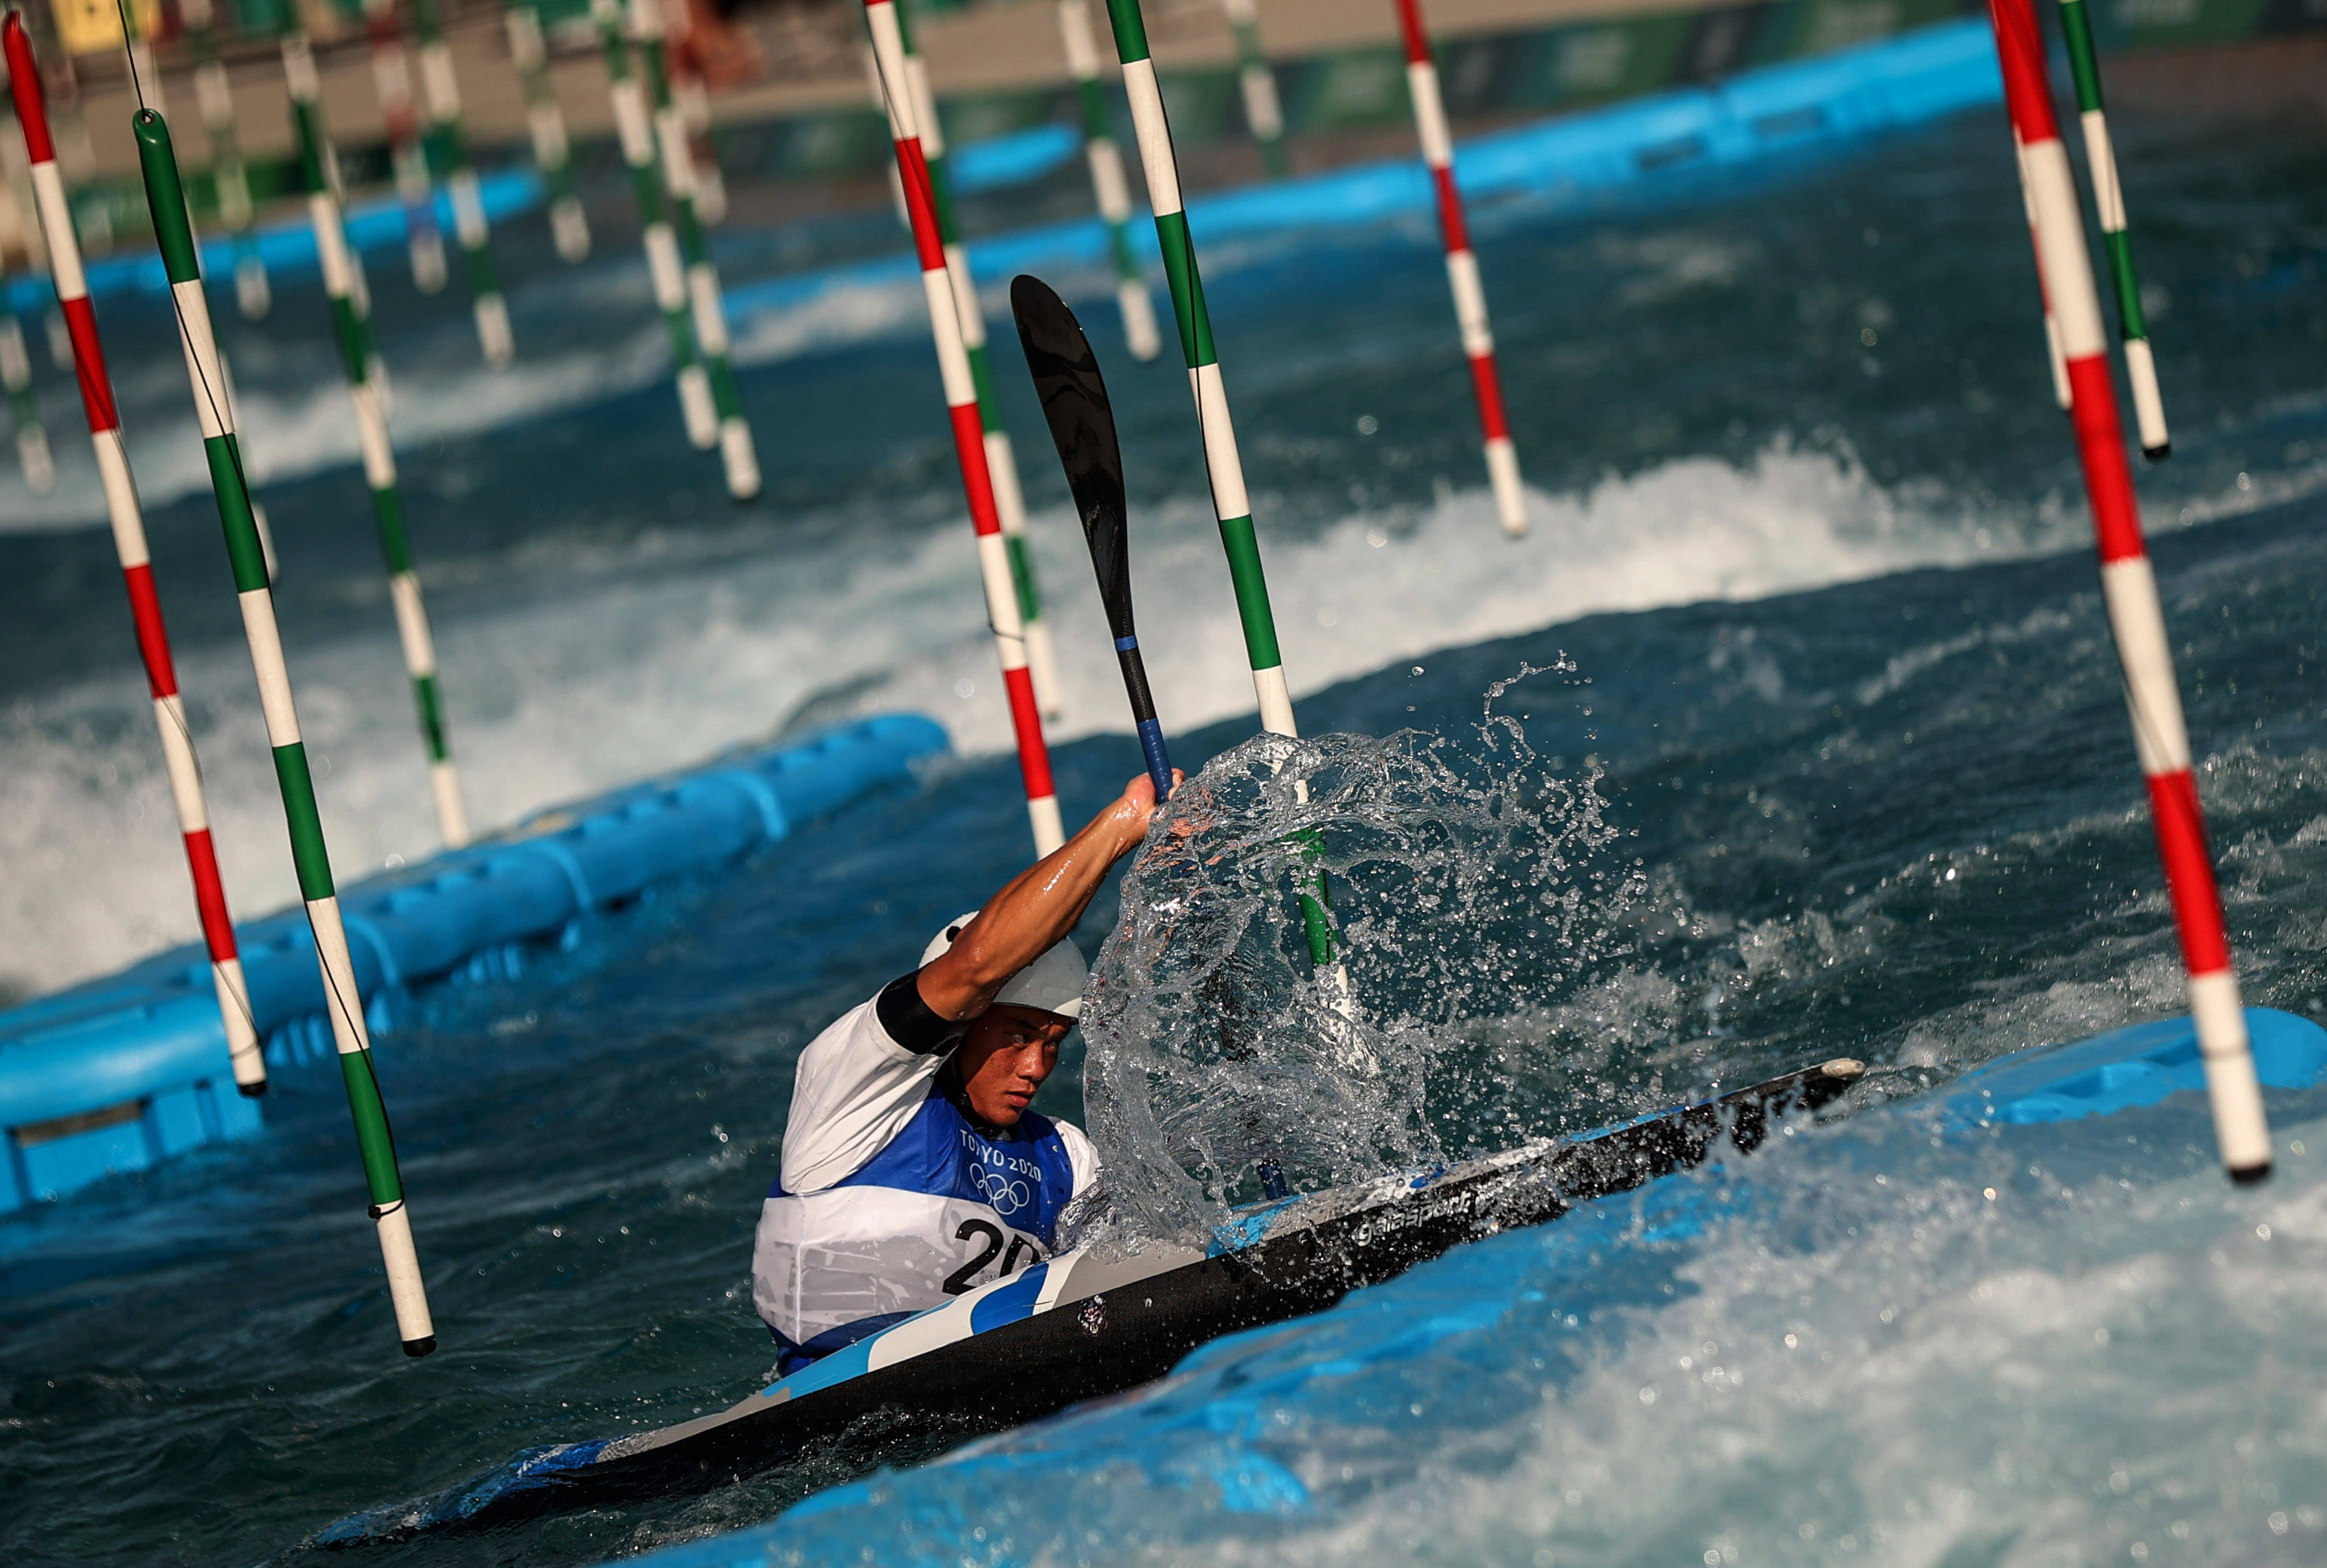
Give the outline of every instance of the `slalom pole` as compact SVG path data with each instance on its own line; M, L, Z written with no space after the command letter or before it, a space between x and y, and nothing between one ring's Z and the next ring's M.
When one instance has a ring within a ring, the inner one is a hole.
M2141 444L2146 458L2158 462L2170 454L2171 443L2130 246L2126 215L2104 110L2097 58L2085 0L2060 0L2060 13L2075 87L2081 127L2110 275L2117 299L2121 342Z
M576 264L586 257L592 246L586 214L575 187L567 126L547 68L547 49L537 11L530 0L513 0L504 10L504 23L513 63L519 75L526 100L529 140L549 196L548 213L556 248L563 260Z
M434 188L421 128L408 56L394 0L363 0L362 10L366 23L375 89L390 149L393 175L403 215L410 269L416 289L427 295L444 288L448 271L443 239L435 214Z
M1406 72L1419 143L1433 180L1446 266L1463 350L1468 359L1481 426L1484 454L1502 528L1512 538L1524 535L1527 527L1524 497L1515 449L1509 433L1492 337L1478 265L1470 242L1463 201L1454 176L1451 130L1444 112L1438 75L1417 0L1396 0L1407 62Z
M1013 442L1003 423L990 368L984 307L962 239L950 187L940 120L924 62L916 47L909 17L901 4L895 13L903 48L906 77L912 94L923 154L929 170L933 207L977 401L986 449L1039 709L1046 722L1064 717L1062 690L1051 630L1043 617L1039 583L1026 535L1026 513Z
M232 236L235 258L234 277L238 309L247 320L263 319L271 308L271 282L254 234L256 212L246 164L241 154L229 78L220 54L212 0L181 0L180 14L190 35L194 58L193 86L210 149L210 172L220 219Z
M1106 0L1199 420L1216 513L1239 614L1262 725L1270 733L1298 736L1236 438L1190 229L1183 210L1174 148L1138 0ZM1347 1017L1350 1007L1346 971L1338 959L1325 905L1327 887L1322 873L1301 896L1306 937L1313 963L1336 1010ZM1296 799L1306 802L1306 782L1296 780Z
M2059 318L2080 464L2096 527L2103 591L2188 977L2191 1009L2201 1049L2220 1154L2234 1181L2259 1181L2271 1169L2270 1140L2205 830L2165 621L2145 546L2109 366L2104 326L2075 183L2050 99L2043 51L2032 0L1989 0L2010 114L2022 143L2036 219L2038 260L2047 294Z
M723 224L728 210L728 197L720 160L719 137L712 115L708 89L700 75L691 70L674 75L673 89L682 120L687 131L693 163L698 216L706 226L716 227Z
M4 26L12 90L32 165L40 215L50 253L51 283L72 339L76 373L160 738L233 1074L240 1093L256 1097L266 1089L266 1074L209 826L203 784L175 675L171 646L154 585L141 508L121 436L117 410L61 178L35 61L18 14L10 14Z
M442 837L448 847L463 847L470 836L465 807L445 729L431 630L410 552L391 437L370 372L374 353L369 322L359 311L353 272L340 206L329 177L328 147L322 132L317 80L311 54L303 37L285 48L298 154L307 188L311 221L350 395L402 649L429 763L430 780Z
M1064 843L1063 828L1027 659L1017 598L996 507L975 383L971 375L956 301L939 231L935 206L893 0L864 0L901 180L904 190L959 468L975 534L989 620L995 635L1037 854L1044 856Z
M652 107L652 126L664 191L670 201L673 224L684 264L694 341L706 369L718 423L717 439L729 494L740 502L758 495L762 483L753 437L743 412L732 363L723 292L695 207L694 167L684 128L671 96L665 58L665 20L660 0L629 0L627 16Z
M656 168L655 145L645 99L631 64L629 45L621 26L621 0L593 0L593 14L599 28L618 138L640 211L642 243L655 300L664 317L671 345L675 382L688 442L699 451L720 445L721 422L688 319L689 297L687 276Z
M21 471L29 490L44 495L53 489L55 476L52 454L40 416L37 393L33 387L30 359L19 318L12 311L0 306L0 387L5 387L11 407L14 438Z
M373 1062L364 1014L305 754L229 405L222 394L215 342L170 135L162 117L143 109L133 122L151 210L160 245L257 679L301 892L308 915L358 1143L402 1347L408 1357L426 1356L436 1346L389 1125Z
M1076 83L1081 115L1085 152L1098 209L1107 229L1110 253L1117 276L1117 302L1129 350L1140 361L1153 359L1162 348L1153 303L1130 242L1127 227L1131 210L1127 182L1120 151L1114 135L1088 10L1089 0L1057 0L1057 15L1069 67Z
M1297 735L1232 420L1226 397L1192 237L1182 207L1175 154L1137 0L1107 0L1194 401L1198 412L1218 523L1228 558L1263 728L1278 735Z
M306 139L313 139L326 185L336 207L345 201L345 182L338 154L322 117L319 81L309 36L294 24L280 33L278 41L294 126L294 158L299 159ZM364 326L368 355L367 376L385 415L392 407L393 397L384 361L369 335L371 302L360 253L341 247L349 264L350 301L359 322Z
M459 89L449 46L444 35L435 0L414 0L420 37L419 65L434 161L443 172L472 298L474 322L483 356L493 368L504 368L513 359L514 349L508 309L491 250L490 226L465 135Z
M117 5L123 23L129 81L142 108L153 108L157 114L165 113L160 76L148 46L136 29L133 5L123 0ZM262 545L270 585L276 579L278 565L270 527L265 509L253 501L253 517ZM230 367L220 353L221 389L231 409L235 397ZM198 271L201 261L199 246L195 254ZM192 230L191 209L186 219Z
M0 55L0 268L5 268L5 243L12 238L23 252L26 271L39 272L46 269L45 247L40 234L31 188L29 164L23 161L22 135L15 130L12 98L7 95L5 55ZM9 309L5 296L0 296L0 312Z
M1258 33L1256 0L1221 0L1223 9L1234 31L1238 52L1239 87L1249 129L1259 147L1265 172L1270 180L1283 179L1290 173L1283 145L1284 120L1276 79L1263 51Z
M2014 140L2015 160L2032 247L2036 251L2039 273L2039 290L2049 365L2056 403L2061 411L2069 412L2071 406L2071 389L2063 351L2060 325L2051 299L2049 286L2042 278L2042 249L2037 232L2037 213L2025 147L2022 143L2020 127L2015 122L2011 128Z
M869 42L863 48L862 59L872 107L875 114L886 115L886 101L876 56ZM894 161L884 164L896 222L900 228L911 233L911 220L902 179Z
M699 219L706 226L717 227L724 220L728 203L707 88L690 44L694 25L684 0L668 14L666 40L673 97L687 132L694 172L696 210Z

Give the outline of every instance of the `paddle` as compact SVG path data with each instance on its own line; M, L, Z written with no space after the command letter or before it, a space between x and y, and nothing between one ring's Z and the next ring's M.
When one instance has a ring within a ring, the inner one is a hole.
M1172 770L1135 636L1128 562L1126 499L1120 455L1111 409L1095 356L1073 314L1054 292L1032 275L1020 275L1012 281L1012 302L1021 342L1083 527L1147 768L1159 803L1172 792Z

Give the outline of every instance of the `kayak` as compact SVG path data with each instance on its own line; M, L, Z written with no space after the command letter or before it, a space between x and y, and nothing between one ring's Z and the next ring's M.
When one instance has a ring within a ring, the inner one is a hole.
M1556 1219L1573 1208L1760 1147L1785 1116L1810 1114L1836 1100L1863 1077L1863 1064L1843 1058L1579 1138L1538 1141L1496 1155L1239 1210L1204 1248L1156 1243L1132 1253L1074 1250L968 1293L835 1352L718 1413L657 1430L533 1449L473 1482L432 1499L369 1510L339 1521L315 1538L322 1547L377 1543L435 1530L497 1526L544 1514L714 1489L787 1462L875 1414L942 1423L964 1436L1005 1429L1158 1378L1192 1349L1229 1333L1329 1309L1352 1290L1389 1279L1472 1239Z
M826 1449L867 1417L961 1438L1011 1427L1162 1377L1192 1349L1223 1335L1330 1309L1347 1294L1499 1231L1547 1223L1581 1206L1752 1151L1836 1101L1866 1076L1861 1063L1845 1058L1578 1138L1539 1142L1478 1160L1259 1206L1234 1215L1204 1248L1158 1245L1128 1255L1071 1251L902 1321L781 1379L719 1413L653 1431L532 1449L490 1473L435 1498L368 1510L336 1522L314 1539L322 1547L374 1544L428 1532L497 1526L547 1514L713 1489ZM2119 1029L2078 1043L2013 1052L1915 1098L1933 1136L1963 1138L1990 1128L2066 1122L2157 1105L2174 1094L2203 1091L2203 1063L2190 1020L2182 1016ZM2289 1013L2253 1007L2246 1012L2260 1081L2273 1089L2305 1088L2327 1079L2327 1029ZM1883 1087L1892 1099L1922 1087L1903 1074Z

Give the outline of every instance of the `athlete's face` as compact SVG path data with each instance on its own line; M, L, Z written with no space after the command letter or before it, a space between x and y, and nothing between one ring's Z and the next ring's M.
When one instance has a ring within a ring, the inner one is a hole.
M1072 1026L1070 1021L1054 1013L1013 1004L996 1004L970 1022L958 1056L967 1100L979 1117L996 1126L1014 1126L1056 1066L1060 1045Z

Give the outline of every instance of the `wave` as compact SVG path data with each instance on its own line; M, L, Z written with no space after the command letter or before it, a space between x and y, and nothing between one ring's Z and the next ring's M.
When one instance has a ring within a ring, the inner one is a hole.
M902 707L931 714L969 755L1005 753L1012 743L967 532L946 526L869 553L848 526L777 531L748 522L674 554L654 535L623 549L659 570L624 573L621 560L528 548L502 564L506 592L446 595L436 631L453 736L476 821L488 826L764 734L807 712L821 719ZM1742 468L1706 457L1678 460L1565 497L1532 494L1533 533L1505 542L1485 490L1448 492L1420 509L1355 510L1308 537L1264 537L1281 639L1295 697L1398 661L1602 611L1776 594L1922 565L1954 565L2069 540L2068 525L2036 522L2011 540L1943 494L1885 489L1847 455L1779 443ZM0 718L0 759L21 792L0 832L0 943L8 986L47 990L195 932L142 687L126 661L119 670L20 701ZM434 825L384 591L371 588L370 625L289 654L336 861L348 874L432 851ZM1138 518L1135 568L1150 668L1166 729L1177 733L1254 709L1238 623L1209 509L1192 499ZM181 676L208 777L220 852L235 910L251 915L295 897L241 648L182 650ZM1129 728L1106 630L1071 517L1056 508L1030 522L1063 665L1067 718L1050 728L1053 742ZM556 592L528 592L557 573Z

